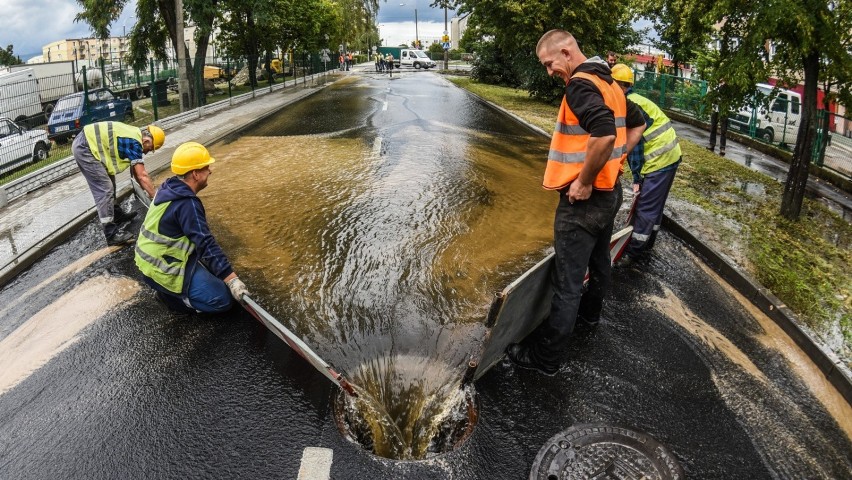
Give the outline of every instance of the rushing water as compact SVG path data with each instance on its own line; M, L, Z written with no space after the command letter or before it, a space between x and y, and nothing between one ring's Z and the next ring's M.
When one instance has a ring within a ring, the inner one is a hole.
M396 458L423 458L436 428L433 419L449 414L464 396L457 393L462 372L479 345L483 331L482 322L493 294L539 259L551 243L555 195L541 190L540 183L547 144L512 121L503 118L457 89L444 88L440 100L420 101L403 79L392 83L393 91L361 81L331 87L231 141L213 146L210 153L217 159L209 188L201 193L212 228L236 269L262 304L335 367L342 370L373 400L374 408L358 407L372 420L376 453ZM385 100L393 105L394 98L403 99L390 113L382 109Z

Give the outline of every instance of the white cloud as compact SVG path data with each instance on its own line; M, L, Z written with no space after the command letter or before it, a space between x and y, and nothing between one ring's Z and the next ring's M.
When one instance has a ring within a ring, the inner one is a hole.
M435 41L439 42L444 30L444 26L443 22L417 22L417 32L415 32L415 24L413 20L409 22L383 23L379 25L379 33L385 46L394 46L404 43L410 45L415 39L415 33L417 33L422 45L426 47Z
M41 54L43 46L62 39L87 37L91 36L91 29L87 23L74 22L74 18L83 8L74 0L3 0L3 15L0 15L0 48L4 48L11 43L14 47L14 53L25 61L35 55ZM121 18L113 24L113 34L120 35L126 18L134 15L136 1L129 1ZM136 20L131 18L127 25L131 25Z

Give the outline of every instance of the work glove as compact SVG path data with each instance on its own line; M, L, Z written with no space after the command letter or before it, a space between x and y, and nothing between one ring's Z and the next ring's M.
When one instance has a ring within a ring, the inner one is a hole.
M235 277L227 283L227 285L233 297L238 301L242 301L242 297L249 294L248 290L244 283L237 277Z

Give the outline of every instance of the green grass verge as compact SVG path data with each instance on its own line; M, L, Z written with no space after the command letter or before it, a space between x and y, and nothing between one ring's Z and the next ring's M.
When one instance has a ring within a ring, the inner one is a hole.
M679 218L693 225L701 225L708 238L701 237L720 251L740 260L743 267L787 305L807 324L822 333L840 331L844 340L840 352L847 360L852 358L852 239L852 226L819 202L805 198L800 221L789 222L779 215L782 185L770 178L717 155L687 140L681 140L684 158L672 189L671 198L690 206L677 213ZM452 82L500 106L546 131L552 131L558 107L531 98L525 90L482 84L468 78L447 78Z

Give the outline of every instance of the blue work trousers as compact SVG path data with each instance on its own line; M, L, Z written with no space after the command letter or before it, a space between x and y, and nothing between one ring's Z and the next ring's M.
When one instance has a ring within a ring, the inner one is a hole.
M170 309L181 312L190 313L215 313L229 310L233 304L233 299L227 286L223 281L210 273L202 264L198 263L192 274L185 297L166 290L148 277L144 277L145 282L157 291L159 297Z
M561 363L565 345L574 328L578 315L588 322L597 322L600 318L604 298L609 288L611 267L610 248L614 219L622 200L621 186L617 183L613 191L593 190L589 199L571 204L564 192L560 192L560 199L555 216L554 231L555 264L552 282L554 291L549 315L535 333L536 342L531 345L532 354L535 360L545 365L557 365ZM584 278L588 268L590 277L587 290L583 292Z
M627 255L636 257L652 247L662 222L665 203L671 189L680 160L672 166L661 171L652 172L644 176L640 188L640 194L635 209L633 219L633 230L631 239L626 250Z

